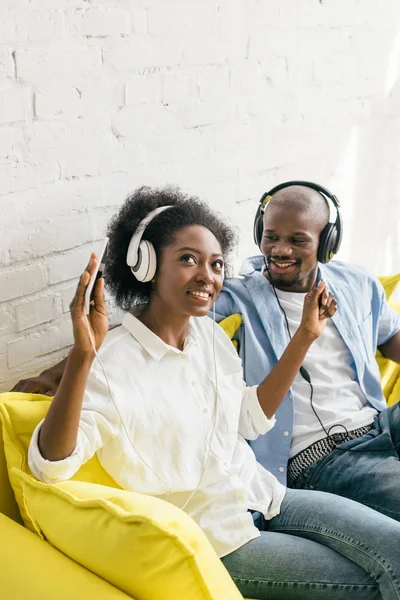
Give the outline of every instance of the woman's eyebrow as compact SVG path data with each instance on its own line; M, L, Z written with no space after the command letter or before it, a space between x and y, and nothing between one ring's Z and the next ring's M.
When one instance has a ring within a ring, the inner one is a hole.
M200 255L201 253L201 251L192 247L183 247L179 249L174 252L176 253L184 251L191 251L195 253ZM220 253L213 253L212 256L215 257L221 257L224 256Z

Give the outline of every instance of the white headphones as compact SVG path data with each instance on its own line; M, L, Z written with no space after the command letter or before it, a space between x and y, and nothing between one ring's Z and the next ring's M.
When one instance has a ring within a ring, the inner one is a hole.
M131 239L128 249L126 261L137 280L144 283L152 280L156 272L157 264L156 253L153 244L146 240L142 240L144 232L147 226L157 215L166 210L175 206L168 205L157 208L149 213L139 224Z

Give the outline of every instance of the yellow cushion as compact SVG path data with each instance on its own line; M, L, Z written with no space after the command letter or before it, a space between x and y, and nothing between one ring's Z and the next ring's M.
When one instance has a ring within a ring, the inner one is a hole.
M153 497L117 489L113 481L101 467L96 457L87 462L71 480L54 485L43 484L33 477L27 464L27 450L34 427L46 415L50 402L47 396L8 393L0 396L0 413L10 480L26 525L68 556L133 597L154 600L237 600L242 597L204 534L194 521L182 511L168 503ZM104 484L91 483L96 480Z
M4 450L8 467L9 477L22 518L26 526L33 531L38 531L30 518L26 508L19 482L10 471L11 465L25 472L30 473L27 461L27 453L32 433L37 424L46 416L51 400L46 396L37 394L15 393L9 392L0 395L0 417L3 427ZM96 455L85 464L81 468L72 479L80 481L93 482L108 486L119 487L101 466Z
M43 540L4 515L0 513L0 596L2 600L128 600L129 596L93 573L85 569Z
M381 352L377 349L376 358L380 371L383 393L389 406L395 404L400 398L400 365L384 357ZM379 278L385 290L387 300L390 301L391 298L400 280L400 273L392 276L383 276ZM400 305L392 303L393 308L400 312Z
M227 317L219 322L219 324L231 340L237 350L238 348L238 341L233 339L236 332L242 323L242 316L238 312Z

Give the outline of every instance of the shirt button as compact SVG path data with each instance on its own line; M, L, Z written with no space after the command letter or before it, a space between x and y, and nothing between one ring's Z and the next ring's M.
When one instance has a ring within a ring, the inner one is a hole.
M192 381L191 384L194 388L196 386L196 382L194 381Z
M208 409L206 408L204 408L203 411L204 414L207 414L208 413Z
M284 436L288 437L289 435L289 431L284 431Z
M285 467L279 467L279 472L283 473L285 469L283 468Z

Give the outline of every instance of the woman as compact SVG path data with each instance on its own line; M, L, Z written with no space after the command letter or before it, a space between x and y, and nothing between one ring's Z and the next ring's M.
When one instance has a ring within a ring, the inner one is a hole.
M321 333L337 306L332 296L326 296L323 282L306 297L302 323L277 365L259 387L246 388L242 380L240 362L227 335L206 316L223 286L225 261L234 243L234 233L202 203L173 189L157 190L141 188L128 199L110 225L106 280L118 306L127 311L122 326L109 332L102 279L98 279L88 320L84 313L84 293L95 267L94 254L81 278L71 307L74 341L62 381L46 417L35 430L28 453L31 470L39 479L51 483L71 477L95 452L106 470L122 488L158 496L185 510L202 527L243 594L255 598L400 599L400 524L361 505L339 497L315 492L287 490L259 464L245 439L254 439L274 426L274 414L299 369L310 345ZM137 247L143 234L143 253L151 243L155 249L153 274L143 267ZM260 511L264 517L257 520L261 531L254 526L251 511ZM320 312L318 301L325 293L326 309Z

